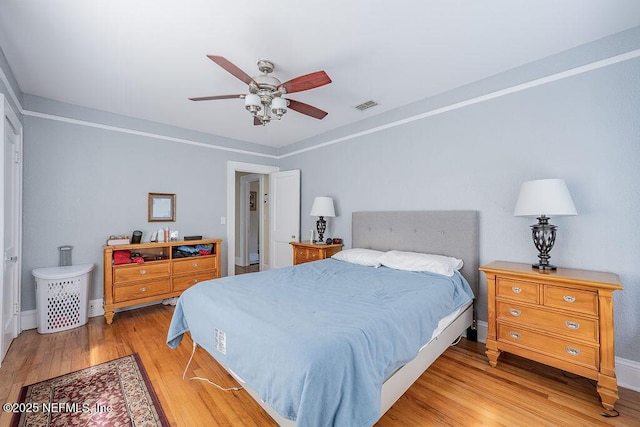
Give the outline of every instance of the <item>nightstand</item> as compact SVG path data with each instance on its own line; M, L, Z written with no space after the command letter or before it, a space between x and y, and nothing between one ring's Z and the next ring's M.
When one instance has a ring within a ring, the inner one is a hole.
M622 289L618 276L611 273L563 268L555 270L538 270L528 264L497 261L480 268L487 276L488 318L488 333L486 343L486 352L490 365L494 367L501 352L505 351L597 381L597 388L603 408L611 411L619 397L615 371L613 299L613 291Z
M343 244L335 244L321 245L309 243L297 242L290 242L293 248L293 264L295 265L307 262L325 259L342 250Z

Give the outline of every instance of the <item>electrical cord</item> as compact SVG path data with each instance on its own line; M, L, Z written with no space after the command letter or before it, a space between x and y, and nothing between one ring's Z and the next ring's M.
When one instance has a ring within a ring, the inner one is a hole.
M206 378L198 377L192 377L187 379L190 381L195 380L204 381L214 386L223 391L235 391L242 390L244 387L235 387L225 388L217 384ZM187 364L183 373L182 379L185 380L187 370L194 356L197 346L197 344L194 340L193 344L193 348L191 356Z
M602 412L601 413L602 416L607 418L611 418L620 416L620 413L615 409L613 409L609 410L615 413L613 414L604 411Z
M576 375L569 375L566 371L562 370L561 371L562 375L570 379L575 380L585 379L588 383L594 387L597 387L597 383L594 381L588 378L583 377ZM615 409L611 409L610 412L603 411L600 415L607 418L612 418L620 416L620 413Z

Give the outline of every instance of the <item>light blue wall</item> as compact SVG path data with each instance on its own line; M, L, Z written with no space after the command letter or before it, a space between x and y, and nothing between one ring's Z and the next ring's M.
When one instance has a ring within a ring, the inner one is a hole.
M280 162L281 170L298 169L302 171L301 234L314 227L315 218L308 216L314 196L332 196L336 202L337 218L330 218L327 236L343 237L350 247L351 212L365 210L472 209L480 211L482 264L497 260L532 262L537 260L529 229L535 219L514 217L513 212L521 182L542 178L565 178L580 216L552 219L559 228L558 238L552 253L552 262L560 266L615 272L621 277L625 290L615 294L616 347L618 356L640 362L640 262L640 80L640 58L632 59L440 114L352 138L363 130L391 124L393 120L410 117L586 64L640 47L640 31L636 30L486 80L379 117L374 117L363 123L287 147ZM479 318L486 321L486 286L483 282L480 298ZM304 151L320 143L325 147Z

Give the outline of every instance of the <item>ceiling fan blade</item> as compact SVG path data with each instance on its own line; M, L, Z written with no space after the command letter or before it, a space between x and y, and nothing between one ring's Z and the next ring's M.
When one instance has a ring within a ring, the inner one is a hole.
M196 101L216 100L221 99L231 99L238 98L240 99L245 97L245 94L236 94L232 95L224 95L212 96L196 97L188 98L189 100Z
M207 55L207 57L224 69L234 76L242 81L248 85L251 83L257 84L252 77L247 74L242 70L222 56Z
M328 84L332 82L328 75L323 71L318 71L316 72L297 77L281 84L278 88L284 88L287 93L293 93L308 90Z
M309 116L318 119L323 119L328 113L313 106L297 101L291 99L287 99L288 103L288 108L298 112Z

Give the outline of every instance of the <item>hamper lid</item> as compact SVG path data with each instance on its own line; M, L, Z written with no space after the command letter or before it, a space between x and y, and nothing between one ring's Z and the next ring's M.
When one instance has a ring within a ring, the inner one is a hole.
M32 273L34 277L42 279L60 279L77 276L88 273L94 269L94 264L81 264L77 265L38 268L33 270Z

